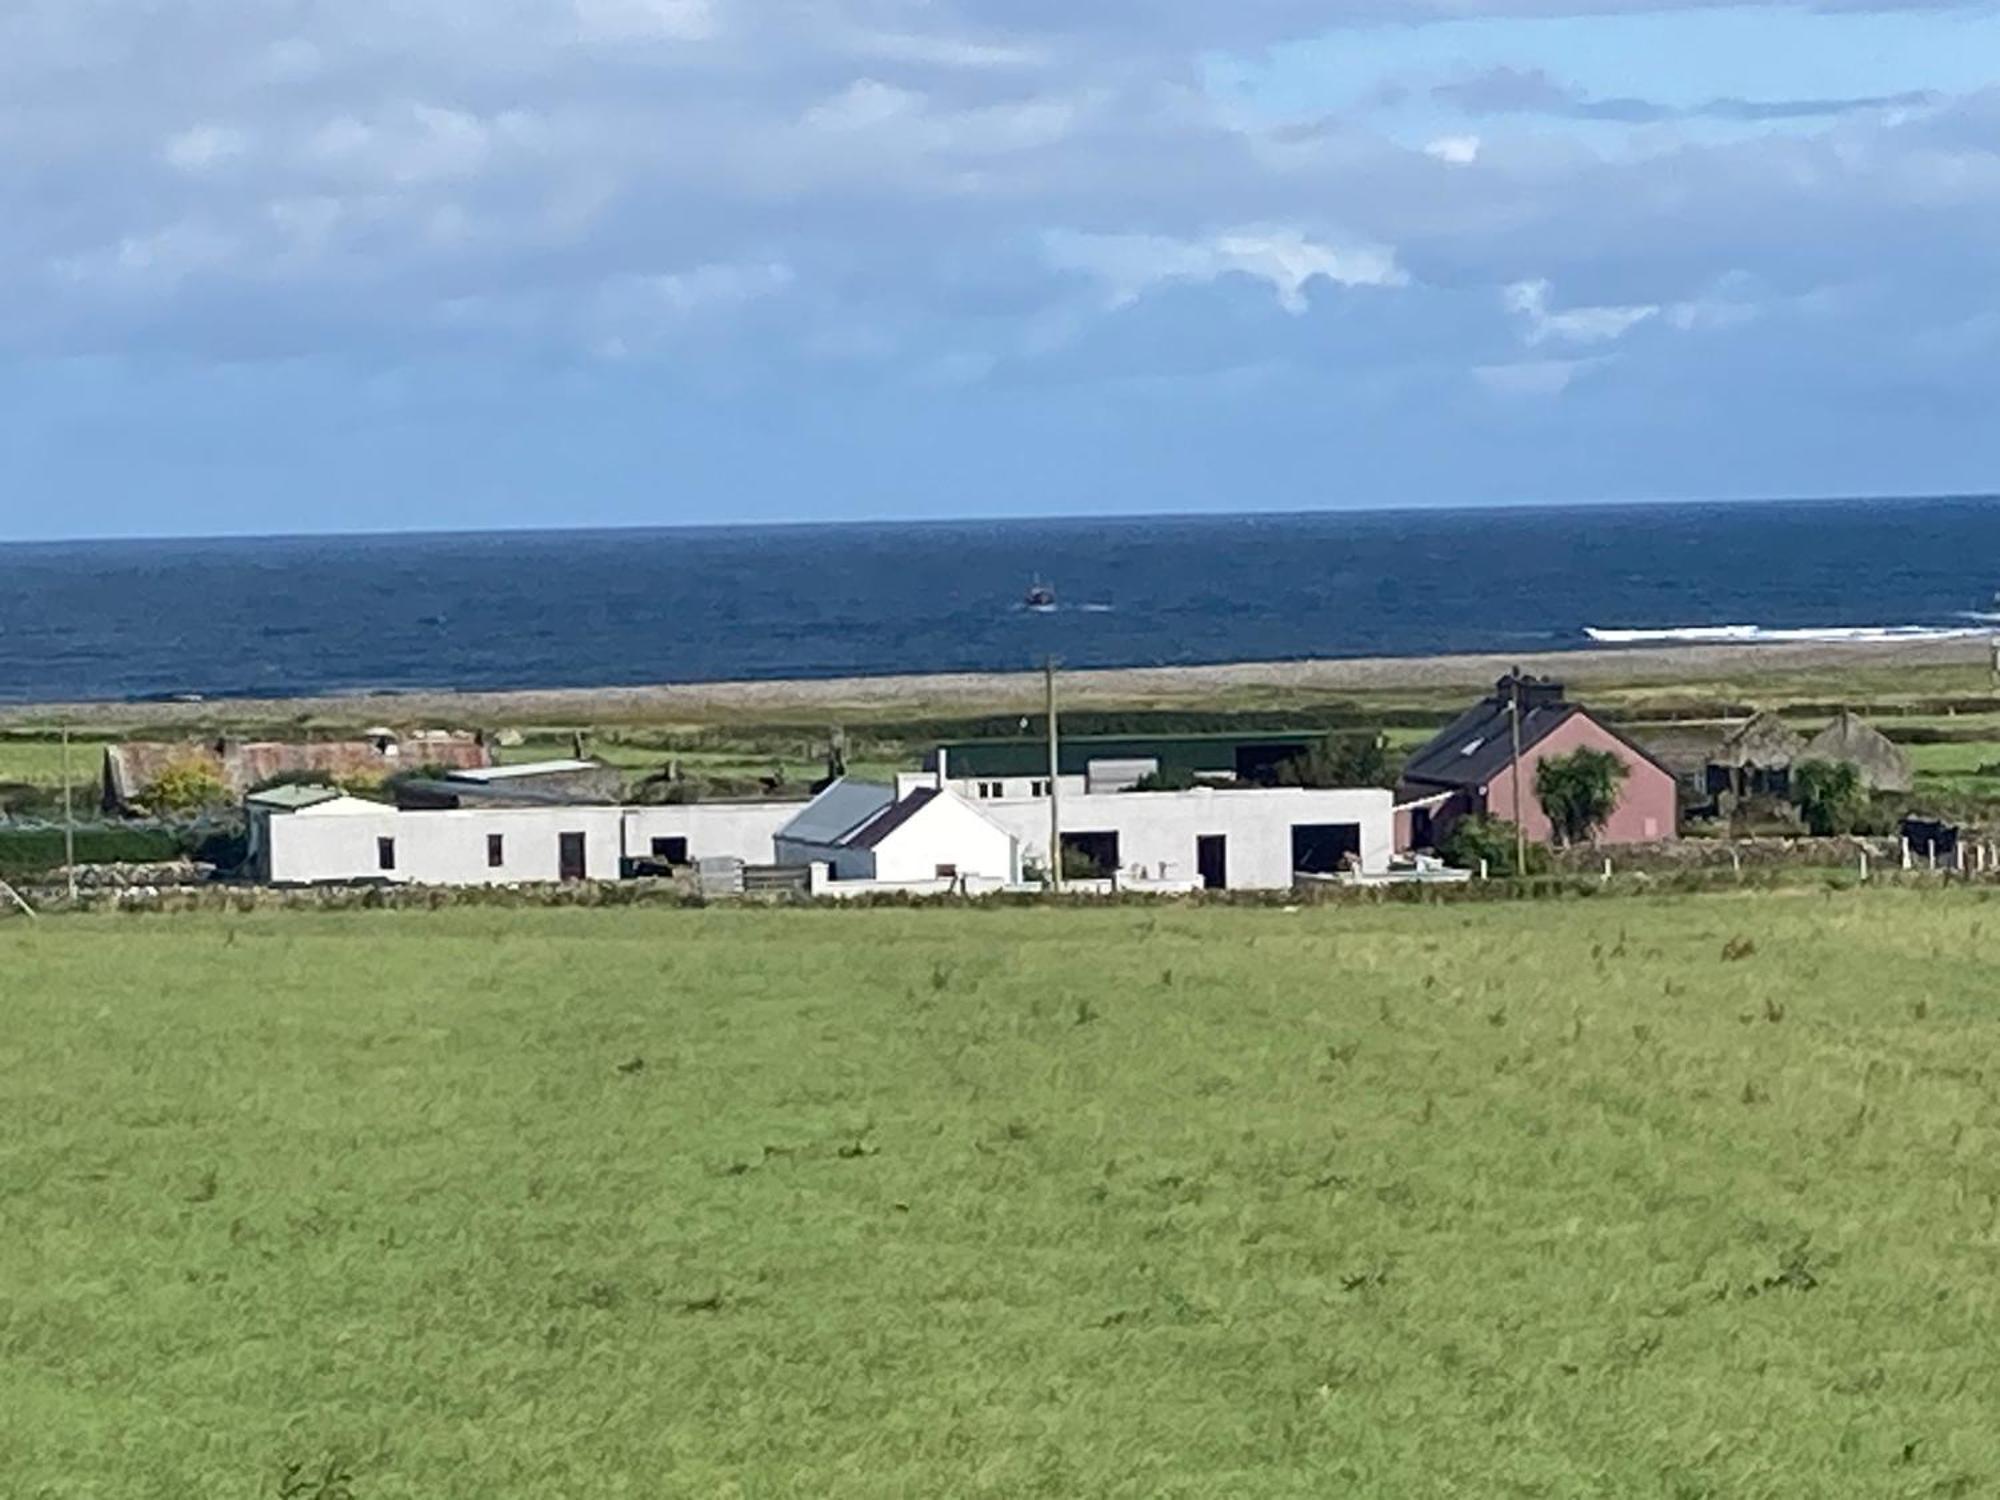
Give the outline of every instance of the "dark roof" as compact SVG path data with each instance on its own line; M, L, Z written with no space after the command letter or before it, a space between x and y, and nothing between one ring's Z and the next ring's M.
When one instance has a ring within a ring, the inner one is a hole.
M883 811L872 820L854 831L841 841L850 847L872 849L878 846L940 796L937 788L925 787L915 790L901 801Z
M1060 770L1066 775L1084 775L1093 760L1157 760L1162 768L1201 773L1232 774L1239 770L1239 752L1268 752L1262 759L1303 750L1323 742L1327 731L1301 730L1155 736L1065 736L1059 743ZM946 742L937 747L947 756L947 774L955 778L1047 776L1048 768L1047 740L1037 737Z
M1439 786L1484 786L1513 761L1512 732L1508 702L1498 698L1489 698L1472 707L1409 759L1403 772L1404 781ZM1520 742L1524 753L1582 710L1572 703L1543 703L1526 706L1521 715Z

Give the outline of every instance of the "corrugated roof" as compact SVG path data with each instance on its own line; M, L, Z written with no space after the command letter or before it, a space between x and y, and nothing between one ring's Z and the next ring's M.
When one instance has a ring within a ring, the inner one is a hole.
M890 786L843 778L829 786L800 813L780 830L777 838L804 843L833 846L896 804L895 790Z

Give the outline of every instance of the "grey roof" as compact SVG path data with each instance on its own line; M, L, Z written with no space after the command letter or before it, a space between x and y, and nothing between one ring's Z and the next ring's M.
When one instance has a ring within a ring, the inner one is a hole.
M875 848L919 813L940 795L936 788L926 787L917 789L901 801L883 811L863 826L853 831L844 842L856 848Z
M896 803L895 790L890 786L843 778L829 786L779 831L777 838L802 843L832 846L873 820Z
M338 799L344 794L335 787L322 785L286 784L251 793L245 799L248 804L280 810L295 811Z
M1406 782L1443 786L1483 786L1511 763L1513 756L1509 706L1496 696L1476 704L1409 759L1403 774ZM1532 704L1522 710L1520 740L1523 751L1528 750L1581 710L1578 705L1564 702Z

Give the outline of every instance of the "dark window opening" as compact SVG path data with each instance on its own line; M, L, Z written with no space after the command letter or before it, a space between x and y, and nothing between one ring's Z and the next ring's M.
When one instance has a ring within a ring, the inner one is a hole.
M1104 879L1114 874L1120 866L1119 835L1115 832L1079 832L1061 834L1061 856L1064 877L1075 879Z
M1219 890L1227 888L1227 840L1223 835L1197 837L1197 869L1204 889Z
M1427 807L1412 810L1410 822L1410 847L1414 850L1429 850L1435 847L1435 823L1433 811Z
M689 862L689 842L687 837L653 837L650 845L652 858L673 866L686 866Z
M1292 832L1292 866L1295 873L1329 875L1358 866L1361 848L1361 832L1359 824L1344 823L1320 825L1294 825Z
M959 873L958 868L955 864L940 864L935 867L935 876L939 879L956 879Z
M566 882L584 880L587 876L586 839L584 833L561 833L559 837L559 878Z
M394 838L385 837L377 839L378 868L383 871L394 871L396 867L396 842Z
M489 868L500 868L505 864L504 845L504 835L489 834L486 841L487 864Z

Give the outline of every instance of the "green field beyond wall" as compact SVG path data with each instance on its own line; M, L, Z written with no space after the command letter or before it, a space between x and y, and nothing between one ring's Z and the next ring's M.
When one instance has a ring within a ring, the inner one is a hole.
M1933 891L1704 897L1461 908L884 911L479 911L13 921L0 926L0 1470L8 1496L180 1500L572 1496L1970 1496L2000 1488L2000 991L1992 981L2000 903Z

